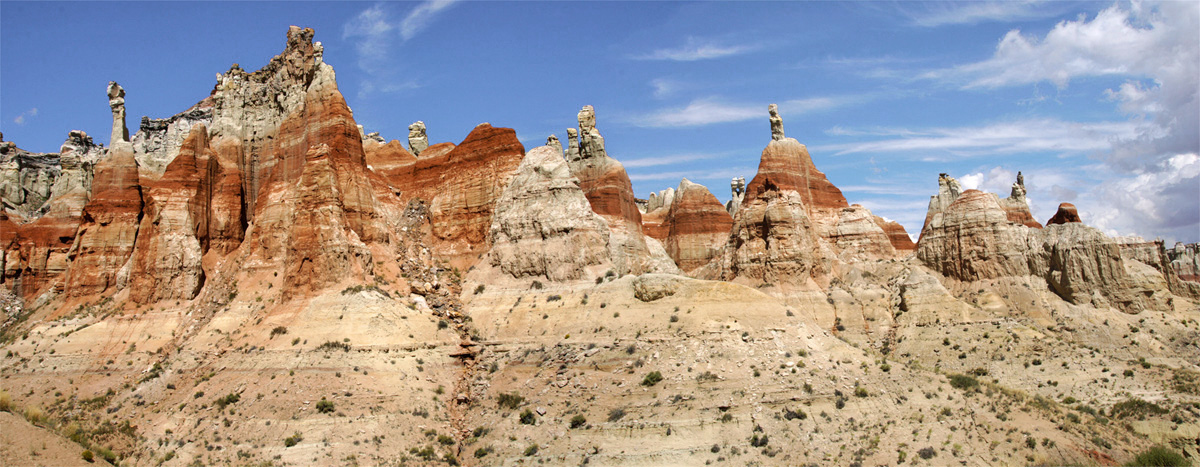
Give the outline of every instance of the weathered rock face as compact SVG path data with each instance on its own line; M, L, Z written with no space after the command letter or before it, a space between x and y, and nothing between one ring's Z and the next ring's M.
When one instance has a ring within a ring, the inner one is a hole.
M486 261L492 266L515 278L541 276L557 281L574 280L600 274L611 267L608 244L610 235L606 221L593 212L576 179L572 177L560 149L548 145L531 150L522 161L515 176L498 199L489 232L489 241L492 246Z
M668 231L664 246L668 254L684 272L692 271L707 264L717 255L728 240L734 222L719 201L707 188L684 179L672 195L672 203L665 221Z
M292 26L287 33L287 45L283 53L274 57L264 68L248 74L235 64L228 72L218 75L218 82L213 92L213 115L210 130L211 146L221 159L237 161L238 170L242 175L243 208L247 222L252 221L258 212L256 204L262 187L272 178L282 158L275 154L276 140L283 121L298 110L304 103L309 88L322 64L322 47L312 42L313 30ZM301 151L290 170L293 181L298 173L304 150Z
M1033 228L1042 228L1041 224L1034 219L1030 211L1028 201L1025 196L1026 193L1023 181L1023 176L1018 171L1017 181L1012 186L1009 198L999 200L1001 205L1005 210L1009 220L1012 222L1024 225Z
M384 177L403 203L418 198L428 200L436 253L464 269L472 265L487 248L488 233L497 201L514 175L525 153L513 129L499 128L484 123L479 125L458 145L443 143L429 146L417 158L401 152L399 147L375 149L371 150L372 168Z
M1185 281L1200 283L1200 250L1200 244L1190 244L1176 243L1172 249L1167 250L1170 260L1170 265L1172 269L1176 271L1180 278Z
M95 163L106 154L103 148L95 145L87 134L73 129L57 154L38 154L28 153L12 146L0 158L0 186L9 187L3 205L4 227L0 248L4 248L3 273L0 283L28 299L65 272L69 263L68 254L90 193Z
M578 115L580 140L578 152L573 151L574 145L573 137L566 156L572 175L578 178L593 210L608 222L613 234L610 243L614 265L619 274L639 274L647 272L679 272L657 241L652 238L648 240L642 229L642 217L634 196L631 182L622 164L607 155L603 138L595 125L596 117L592 106L584 106Z
M843 260L862 260L897 256L889 234L879 225L879 219L863 206L855 204L841 210L835 229L830 238L840 251L839 257Z
M235 163L221 163L209 146L208 129L199 122L193 128L160 178L143 181L143 215L133 259L131 282L131 299L140 303L148 303L169 299L191 299L198 293L212 267L205 269L203 259L211 250L214 256L223 256L234 249L242 239L240 220L240 183Z
M669 233L670 226L665 223L675 196L675 188L668 188L655 193L651 193L644 204L639 204L639 209L642 214L642 229L644 234L661 242L665 242Z
M1053 217L1047 221L1046 225L1062 224L1076 222L1082 222L1074 205L1070 203L1061 203Z
M546 145L556 149L560 155L563 154L563 149L561 143L555 134L551 134L547 139Z
M726 203L725 207L730 216L734 216L739 209L744 198L746 189L746 185L744 177L734 177L731 181L731 197L730 201Z
M780 191L792 190L797 192L809 215L827 216L849 206L841 191L828 180L825 175L816 168L805 146L792 138L785 138L773 141L763 150L757 174L746 187L745 199L752 199L773 188Z
M142 117L139 130L132 139L136 159L142 176L146 178L156 178L162 175L180 149L184 141L196 125L210 126L213 115L213 97L207 97L189 109L166 119L152 119L148 117Z
M941 212L931 212L918 245L917 257L928 266L948 277L962 281L974 281L1004 277L1033 276L1043 278L1056 294L1073 303L1089 303L1099 306L1110 306L1129 312L1166 307L1170 300L1159 289L1166 290L1166 280L1159 274L1160 287L1147 279L1143 271L1123 261L1120 246L1097 230L1078 223L1054 225L1046 229L1033 228L1013 221L996 195L968 189Z
M429 147L428 138L426 132L426 127L422 120L412 123L409 127L409 134L408 139L411 151L416 156L418 156Z
M109 149L107 158L97 163L93 183L93 193L82 213L82 218L69 258L72 262L67 273L66 290L71 297L98 294L127 285L129 263L138 231L142 207L141 188L132 145L126 141L116 141Z
M895 221L886 220L878 216L873 216L875 222L885 233L892 246L898 254L905 254L910 253L916 250L916 245L901 224Z
M794 190L780 190L769 183L764 183L766 189L757 191L755 197L746 199L734 220L732 228L720 260L720 279L725 280L741 279L773 284L787 283L799 285L811 285L813 280L823 278L830 270L820 251L819 240L812 223L809 219L803 197Z
M961 186L957 180L945 173L941 173L938 180L939 186L938 193L931 197L929 205L927 209L927 215L922 228L922 234L929 225L933 217L937 214L942 213L953 203L958 199L962 192Z
M114 81L110 81L108 87L107 93L113 117L113 124L110 142L110 146L120 141L129 141L129 137L128 130L126 126L126 113L124 103L125 92L123 88Z
M769 104L768 110L770 117L771 132L772 140L775 141L781 140L785 138L782 119L779 115L777 104Z

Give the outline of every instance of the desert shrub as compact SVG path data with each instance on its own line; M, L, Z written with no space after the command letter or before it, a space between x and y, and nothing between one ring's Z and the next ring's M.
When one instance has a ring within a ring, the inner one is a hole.
M559 301L562 299L561 295L555 294L556 295L551 295L547 297L547 302L550 302Z
M618 421L623 418L626 414L624 408L613 408L609 413L607 420L610 422L614 422Z
M1151 448L1141 453L1131 462L1124 464L1128 467L1188 467L1191 463L1178 453L1164 446L1159 445Z
M927 460L931 458L936 456L936 450L931 447L926 447L918 450L918 456L922 458Z
M231 393L223 397L217 399L213 404L220 409L224 409L228 405L238 402L240 399L240 395L236 393Z
M869 392L863 387L860 386L855 389L854 395L857 397L867 397L869 396Z
M515 393L502 393L497 396L497 403L500 408L515 409L524 401L524 397L514 392Z
M94 455L92 451L88 450L84 450L82 453L82 459L89 463L94 463Z
M24 411L24 415L27 420L31 423L36 425L45 422L45 416L41 409L34 407L27 407Z
M285 438L284 443L285 447L291 447L296 445L304 439L301 433L297 431L291 436Z
M535 280L534 280L531 285L532 290L533 289L539 289L537 290L543 289L544 286L542 282Z
M478 448L474 453L475 458L481 458L486 456L491 453L494 452L494 448L491 446L486 446L488 447Z
M6 391L0 390L0 411L11 412L13 407L11 397Z
M323 397L320 401L318 401L315 407L319 413L332 413L335 409L335 404Z
M784 409L784 418L787 420L794 420L796 419L803 420L807 418L807 414L803 410L799 409L794 411L790 409Z
M646 375L640 385L647 386L654 386L663 379L662 374L658 371L653 371Z
M768 443L768 436L764 434L760 437L757 433L751 436L750 442L751 446L756 447L765 447Z
M710 371L706 371L701 373L696 376L696 380L699 382L707 382L716 381L719 379L717 375L714 374Z
M531 425L535 424L536 420L536 417L534 413L528 409L525 409L520 415L520 421L522 424Z
M273 328L270 334L270 338L272 338L276 336L277 335L282 335L287 334L287 328L283 326L275 326L277 327Z
M538 453L539 447L537 444L532 444L526 448L524 452L524 456L532 456Z
M486 288L484 284L479 284L474 290L474 294L477 295L484 292Z
M949 381L951 386L958 389L967 390L977 387L979 384L977 379L971 376L960 374L953 374L949 376Z
M1143 418L1147 415L1163 414L1169 411L1156 404L1135 397L1131 397L1123 401L1114 405L1110 411L1110 415L1115 418L1124 418L1136 416L1136 417Z
M586 418L582 415L576 415L570 419L570 428L575 429L584 426L586 423Z
M437 440L439 444L446 445L451 445L455 444L454 438L448 435L438 435Z
M351 344L344 342L328 341L317 347L317 350L324 350L328 351L337 350L341 350L348 353L351 349Z

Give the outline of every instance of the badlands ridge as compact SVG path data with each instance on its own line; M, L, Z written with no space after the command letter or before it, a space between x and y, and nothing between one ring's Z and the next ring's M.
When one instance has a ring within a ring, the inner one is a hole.
M108 83L113 130L106 148L81 131L71 131L58 154L30 153L0 138L0 331L0 464L9 465L529 465L940 465L1123 464L1154 445L1165 446L1197 465L1200 449L1200 270L1197 246L1112 238L1089 226L1067 202L1043 226L1030 212L1020 175L1007 197L966 189L943 173L916 244L901 226L848 201L817 167L804 144L786 136L775 106L767 110L772 135L753 179L733 179L729 204L689 180L639 200L621 163L607 153L593 107L584 105L565 137L527 151L511 129L479 124L459 143L429 143L424 122L412 124L407 146L357 126L312 30L291 27L284 51L258 72L231 67L202 102L168 119L143 118L131 138L126 125L124 88Z

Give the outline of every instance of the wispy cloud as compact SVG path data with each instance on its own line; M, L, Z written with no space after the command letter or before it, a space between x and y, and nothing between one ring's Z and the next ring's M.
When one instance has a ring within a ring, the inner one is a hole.
M653 128L678 128L702 126L712 124L744 121L759 118L767 118L767 103L731 103L715 97L694 99L687 106L663 109L629 119L634 126ZM780 112L785 115L790 112L797 113L807 113L824 111L869 100L870 96L834 96L787 100L779 103Z
M389 12L383 4L377 4L365 9L345 24L343 28L343 39L353 40L358 59L357 64L368 76L361 84L359 95L360 99L377 92L396 92L413 89L420 86L414 81L396 83L394 61L388 59L394 44L403 44L414 37L434 20L438 14L454 4L458 0L430 0L417 5L402 20L392 20Z
M637 60L695 61L720 58L742 54L756 50L759 47L752 45L727 45L718 43L714 41L692 37L688 37L685 44L679 47L658 49L648 53L630 57Z
M911 24L921 27L936 27L948 25L967 25L988 22L1001 22L1042 18L1055 15L1055 11L1045 8L1043 2L999 1L971 2L933 2L925 5L924 9L917 11L910 10L905 12L910 18Z
M890 137L883 139L816 146L813 150L831 152L837 155L860 153L878 153L889 154L919 152L933 160L939 159L936 155L928 156L929 151L943 151L946 158L966 156L992 156L1004 154L1042 152L1073 153L1095 152L1110 148L1112 139L1132 137L1138 133L1139 125L1134 122L1108 122L1088 123L1072 122L1050 119L1033 119L986 125L912 130L904 129L893 129L875 134ZM851 129L841 129L842 134L869 135L871 131L859 131Z
M731 156L733 153L725 153L701 154L683 154L653 157L648 157L636 159L622 160L622 165L627 168L633 168L650 167L675 164L680 163L714 159Z
M38 109L35 107L20 114L14 118L13 122L19 125L24 125L28 119L38 116Z
M401 23L399 27L401 35L404 41L409 40L428 25L438 13L449 7L459 0L430 0L419 5L411 11Z

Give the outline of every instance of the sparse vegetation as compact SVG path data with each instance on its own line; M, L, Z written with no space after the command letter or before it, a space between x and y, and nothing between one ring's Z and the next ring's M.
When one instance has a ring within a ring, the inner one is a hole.
M536 422L536 416L533 412L526 408L520 415L519 419L522 424L530 425L534 425Z
M319 413L332 413L335 409L335 404L324 397L316 403L315 408Z
M607 420L610 422L614 422L618 421L624 417L626 413L624 408L619 407L613 409L609 412Z
M222 410L227 406L237 402L240 400L240 394L236 393L231 393L214 401L214 405L220 410Z
M270 338L274 339L273 338L278 335L282 335L287 334L287 328L283 326L277 326L273 328L270 334Z
M524 401L524 397L516 393L502 393L497 396L497 402L499 407L514 410Z
M1177 452L1166 447L1159 445L1151 448L1141 453L1132 461L1124 465L1127 467L1187 467L1191 465L1189 461Z
M658 382L662 381L663 377L659 371L653 371L646 375L640 384L647 387L656 385Z
M570 428L575 429L584 426L586 423L586 418L582 415L576 415L571 418L570 423Z
M285 447L292 447L296 445L304 439L301 433L297 431L291 436L285 438L284 443Z
M978 380L972 376L960 374L951 374L949 377L949 382L952 387L964 390L969 390L979 386Z
M341 350L348 353L351 349L351 345L346 342L328 341L317 347L317 350L331 351L336 350Z

